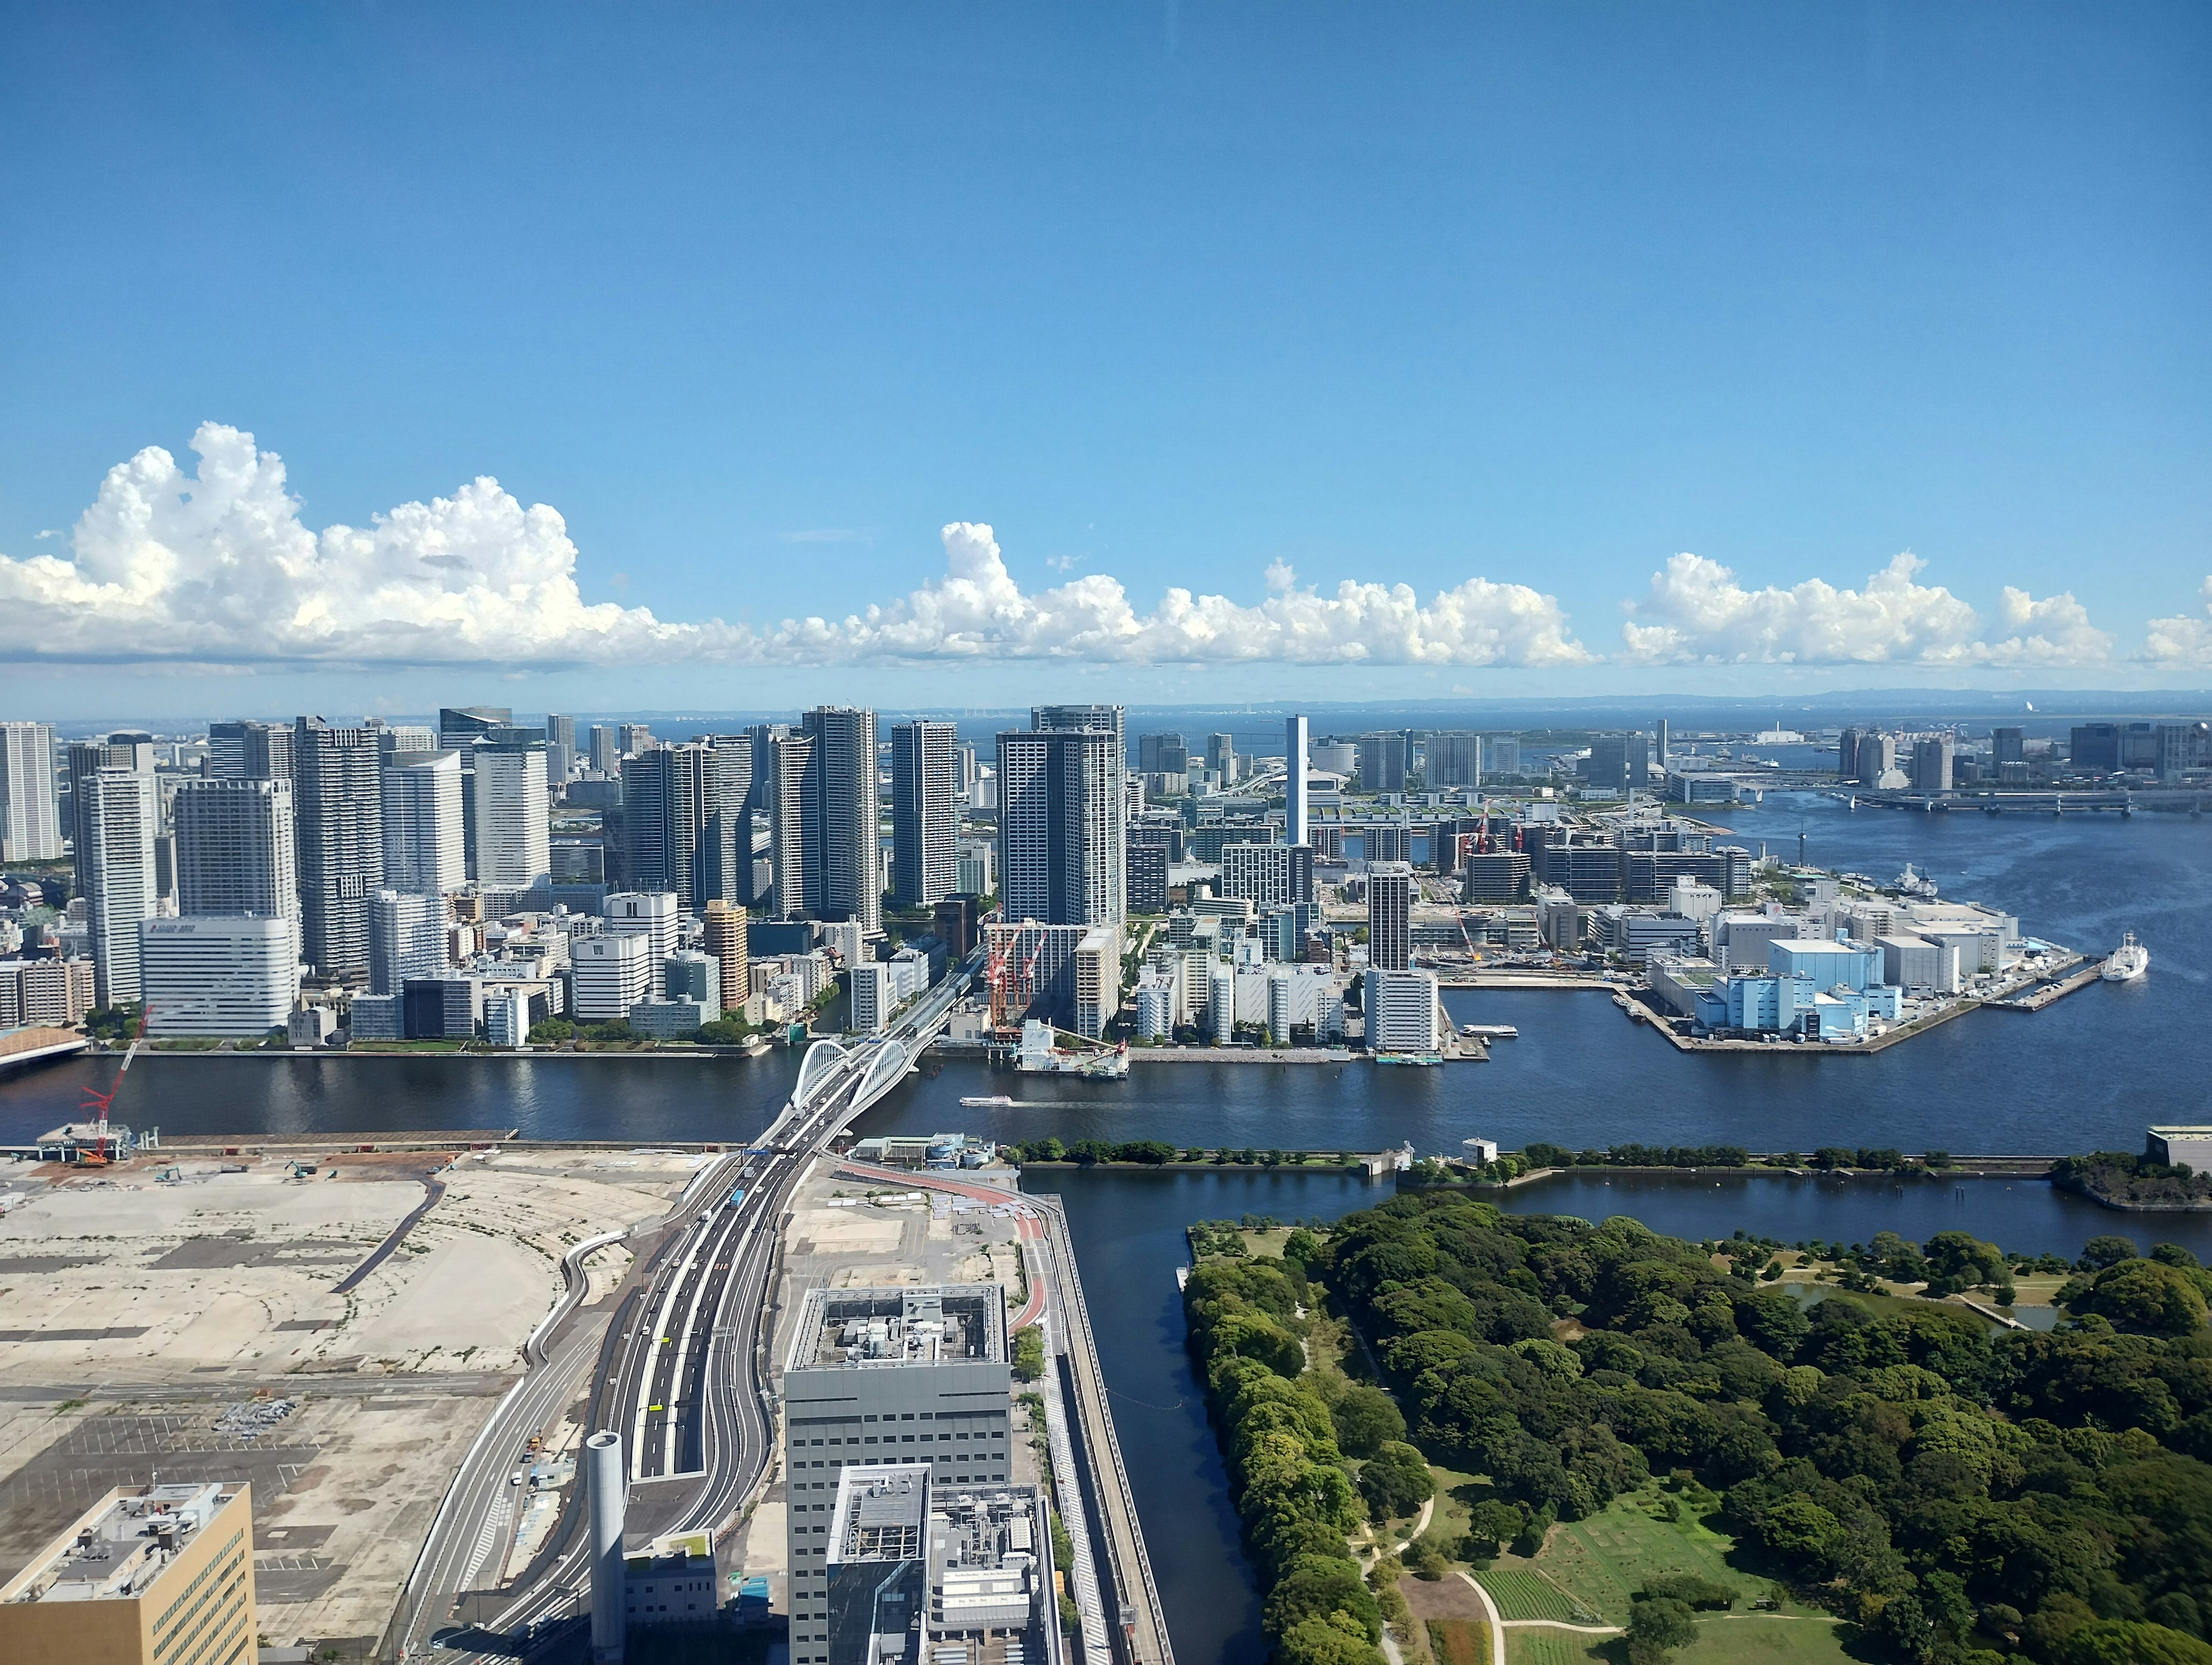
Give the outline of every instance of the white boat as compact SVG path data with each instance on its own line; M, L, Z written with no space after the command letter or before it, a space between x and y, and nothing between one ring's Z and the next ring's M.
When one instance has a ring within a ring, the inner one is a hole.
M2140 944L2132 933L2124 933L2122 944L2106 962L2101 973L2102 981L2124 982L2136 980L2147 973L2149 959L2148 950Z
M1938 892L1938 887L1933 879L1917 872L1909 862L1894 883L1893 887L1901 896L1919 899L1934 899Z
M1002 1094L988 1096L965 1096L960 1098L959 1103L963 1108L1012 1108L1015 1102L1010 1096Z

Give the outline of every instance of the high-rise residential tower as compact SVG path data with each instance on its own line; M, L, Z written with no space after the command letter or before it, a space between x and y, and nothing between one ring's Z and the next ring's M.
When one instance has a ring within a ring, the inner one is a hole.
M770 915L787 919L805 914L807 793L814 743L811 736L777 732L766 738L767 763L765 770L757 769L751 788L759 797L759 810L767 820L770 841L769 883L764 890L756 884L756 901L764 901Z
M891 732L893 847L890 890L895 905L903 908L927 908L955 891L957 849L957 728L951 722L917 721L895 726Z
M608 776L619 775L621 759L620 738L617 729L612 726L595 725L591 727L588 733L589 768L595 772Z
M1310 817L1307 775L1307 755L1310 740L1308 720L1304 715L1292 715L1285 719L1285 843L1293 847L1309 844Z
M1060 925L1119 923L1126 915L1121 773L1115 766L1118 737L1107 729L1048 728L1001 732L998 738L1000 895L1006 920Z
M731 792L724 784L725 752L711 744L686 744L657 748L623 760L625 883L640 890L672 891L686 908L701 908L712 900L734 900L740 884L738 866L741 841L750 859L750 828L740 841L743 790L737 792L739 808L730 808Z
M364 981L369 970L368 899L384 884L380 750L374 730L331 727L319 718L302 716L295 721L292 751L301 909L303 958L323 976Z
M872 710L825 707L807 712L801 720L813 747L807 762L804 842L804 914L817 920L860 922L870 934L880 928L881 896L879 811L877 783L876 714Z
M64 854L54 783L52 731L48 726L29 722L0 722L0 861L18 862L57 860Z
M477 881L486 889L525 890L550 882L550 800L544 742L520 739L478 744L475 749L475 792L472 814Z
M1376 969L1395 971L1408 969L1411 963L1410 915L1416 883L1410 864L1401 861L1370 862L1367 875L1370 964Z
M247 915L283 918L297 927L300 913L293 784L286 780L216 779L186 782L179 788L172 803L178 911L186 916Z
M460 889L465 882L461 759L457 751L395 751L384 756L380 782L385 884L401 890L436 895Z
M157 894L154 852L159 806L153 774L126 769L100 769L78 780L76 815L83 842L77 853L77 867L86 902L88 936L94 962L96 999L104 1006L141 999L139 923L155 915Z
M577 757L577 725L574 716L549 714L544 720L547 744L546 765L549 788L556 794L564 787L574 771Z

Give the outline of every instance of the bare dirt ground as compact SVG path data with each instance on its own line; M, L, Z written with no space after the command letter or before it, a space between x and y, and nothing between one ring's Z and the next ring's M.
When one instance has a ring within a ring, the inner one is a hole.
M343 1156L301 1178L283 1161L154 1155L100 1173L42 1168L5 1176L17 1203L0 1218L0 1578L109 1486L164 1480L249 1478L254 1492L258 1601L268 1638L362 1647L380 1632L453 1473L493 1407L523 1366L523 1342L562 1292L561 1255L581 1239L659 1218L701 1159L655 1152L492 1152ZM389 1255L344 1293L336 1287L356 1273L435 1187L443 1193ZM258 1430L225 1413L289 1399L295 1408ZM628 1256L611 1248L592 1267L595 1287L618 1279Z

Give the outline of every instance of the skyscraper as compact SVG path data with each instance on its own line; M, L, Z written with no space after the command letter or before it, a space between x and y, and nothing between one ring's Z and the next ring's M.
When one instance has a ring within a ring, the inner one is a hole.
M1415 883L1411 865L1403 861L1370 862L1367 874L1368 893L1369 962L1372 967L1385 970L1406 970L1411 966L1410 913Z
M1234 748L1232 736L1224 732L1209 733L1206 743L1206 768L1218 776L1220 785L1224 788L1236 783L1238 776L1238 758Z
M549 787L556 795L574 772L577 754L577 726L574 716L548 714L544 721L547 744L546 767Z
M1109 774L1104 787L1110 802L1106 818L1109 895L1105 918L1118 922L1126 917L1126 841L1127 796L1124 783L1128 759L1123 707L1117 705L1047 705L1032 708L1032 729L1041 731L1074 731L1103 732L1111 735L1111 744L1106 760Z
M1648 785L1649 738L1641 731L1596 736L1593 740L1583 777L1593 788L1623 793L1643 789Z
M1362 736L1358 743L1359 789L1372 793L1404 792L1407 784L1407 748L1405 734L1398 732L1379 732Z
M380 746L374 730L329 727L320 718L302 716L295 722L293 755L304 960L325 977L362 980L368 972L368 901L384 882Z
M395 890L435 895L459 889L465 882L462 775L460 756L455 751L398 751L384 757L380 783L385 883Z
M178 911L186 916L252 915L287 919L297 926L300 912L293 785L289 781L218 779L185 782L173 799Z
M1469 787L1480 783L1480 756L1479 736L1467 731L1439 731L1431 734L1426 741L1425 781L1428 788Z
M870 934L880 927L879 817L876 763L876 715L872 710L823 707L805 714L802 727L813 745L806 766L804 847L805 915L818 920L860 922Z
M709 744L689 744L657 748L623 760L625 883L639 890L672 891L687 908L698 908L713 900L734 900L738 887L736 828L743 811L730 811L721 770L726 759L721 750Z
M1310 738L1307 717L1294 714L1285 719L1285 843L1293 847L1309 844L1310 814L1307 775L1307 755Z
M88 785L100 772L115 769L134 770L136 750L122 736L111 736L106 740L71 741L66 750L65 775L70 785L68 822L74 857L75 884L77 893L90 896L94 875L91 829L88 820L92 799Z
M1671 726L1668 720L1661 717L1655 725L1656 760L1663 771L1671 763Z
M589 768L595 772L611 777L620 774L621 753L618 731L613 726L596 725L589 729Z
M465 757L469 748L495 728L513 726L513 714L511 708L473 707L441 708L438 714L438 748L461 751Z
M544 743L503 740L475 747L476 784L473 809L477 881L486 889L525 890L548 883L550 877L550 805Z
M28 722L0 722L0 860L16 862L56 860L64 854L54 786L52 729L45 725Z
M895 906L911 908L929 907L955 890L957 836L956 727L949 722L917 721L895 726L891 732L893 841L890 889Z
M1063 728L1005 732L999 735L1000 889L1006 920L1059 925L1117 923L1125 916L1125 875L1120 772L1114 764L1118 739L1111 731Z
M1186 773L1188 754L1184 736L1180 732L1164 732L1139 736L1139 769L1144 775L1168 775L1180 776Z
M805 855L806 790L814 743L809 736L772 732L766 737L767 768L757 770L751 787L760 799L760 811L768 821L770 842L769 881L764 895L756 884L756 901L765 900L769 913L787 919L802 915L805 909Z
M155 914L156 890L154 849L158 810L154 775L127 769L100 769L79 780L77 816L83 842L77 854L77 866L87 905L88 935L94 961L96 999L104 1006L141 999L139 923Z

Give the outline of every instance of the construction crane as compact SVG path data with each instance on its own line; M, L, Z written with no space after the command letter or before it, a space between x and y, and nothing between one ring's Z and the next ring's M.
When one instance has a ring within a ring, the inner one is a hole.
M112 1101L122 1087L130 1066L144 1036L150 1005L142 1005L136 1030L112 1086L104 1095L88 1085L82 1089L84 1096L80 1111L97 1111L98 1145L94 1152L80 1152L79 1161L88 1166L106 1166L111 1163L110 1141L110 1115Z

